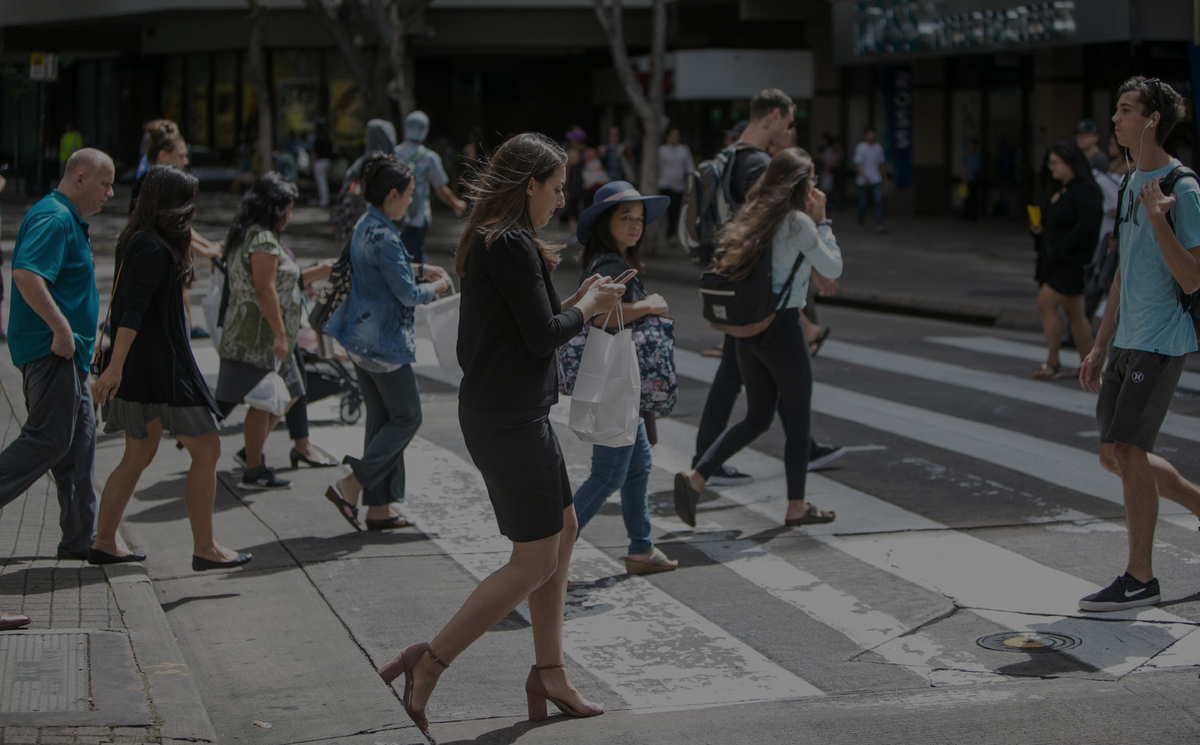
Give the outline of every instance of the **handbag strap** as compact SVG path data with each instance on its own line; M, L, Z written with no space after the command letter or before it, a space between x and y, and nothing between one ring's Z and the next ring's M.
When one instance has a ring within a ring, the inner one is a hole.
M93 357L93 364L98 367L103 359L103 342L106 330L110 328L112 309L117 291L124 263L125 256L123 255L121 264L118 265L114 280L112 292L110 296L110 302L106 314L104 323L100 328ZM109 334L110 339L113 338L111 332Z

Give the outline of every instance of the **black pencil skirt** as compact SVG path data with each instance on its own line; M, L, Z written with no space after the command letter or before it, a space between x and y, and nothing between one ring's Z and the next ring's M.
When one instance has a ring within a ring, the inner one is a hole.
M459 418L467 449L485 481L501 534L515 542L529 542L553 536L563 530L563 511L573 504L571 488L562 451L551 423L549 406L530 409L481 409L459 405Z

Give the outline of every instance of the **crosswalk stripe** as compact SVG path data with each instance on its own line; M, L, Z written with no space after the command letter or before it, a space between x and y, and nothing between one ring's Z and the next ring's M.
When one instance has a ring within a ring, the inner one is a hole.
M957 386L1091 418L1095 418L1096 394L1078 390L1066 390L1058 386L1048 386L1044 383L876 349L868 347L830 340L822 349L824 357L860 366ZM1165 434L1200 443L1200 418L1172 413L1168 414L1161 431Z
M1044 362L1046 358L1046 347L1033 344L1029 344L991 336L951 336L949 337L927 337L926 341L976 352L1027 360L1035 362ZM1200 374L1184 371L1181 376L1179 387L1189 390L1200 391Z
M654 711L821 696L825 693L772 661L646 580L632 578L628 581L601 584L572 595L564 628L564 651L617 693L636 711ZM419 436L409 444L406 464L410 493L402 509L443 551L481 581L506 563L512 544L498 532L482 478L471 463ZM589 576L606 577L625 575L624 567L585 540L576 541L572 565ZM346 442L331 427L313 431L313 442ZM528 620L527 606L517 609Z

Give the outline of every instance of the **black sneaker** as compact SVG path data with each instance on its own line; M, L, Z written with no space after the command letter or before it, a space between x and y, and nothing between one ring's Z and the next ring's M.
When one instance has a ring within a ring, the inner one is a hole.
M244 469L247 467L246 456L246 450L244 447L234 454L234 460L240 467ZM266 462L265 453L260 456L261 465L265 466Z
M264 465L251 469L247 469L243 475L240 486L244 489L282 489L290 487L290 481L277 477L275 473Z
M707 482L708 486L737 486L749 484L753 481L753 477L743 473L728 465L724 465L719 468Z
M807 468L808 471L812 471L822 468L845 454L847 450L845 446L838 446L816 443L810 449L810 459Z
M1104 590L1085 597L1079 601L1079 609L1086 611L1114 611L1158 604L1161 599L1160 585L1157 579L1153 579L1145 585L1126 573L1119 577Z

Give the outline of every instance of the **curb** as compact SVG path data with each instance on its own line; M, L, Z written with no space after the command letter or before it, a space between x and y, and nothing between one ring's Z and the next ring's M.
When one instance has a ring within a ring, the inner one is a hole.
M123 564L103 567L130 639L139 673L143 676L147 696L154 711L163 742L193 742L218 743L217 737L173 631L157 598L148 571L140 564ZM24 403L22 375L11 363L6 350L0 357L0 392L11 406L16 425L23 424L27 416Z

